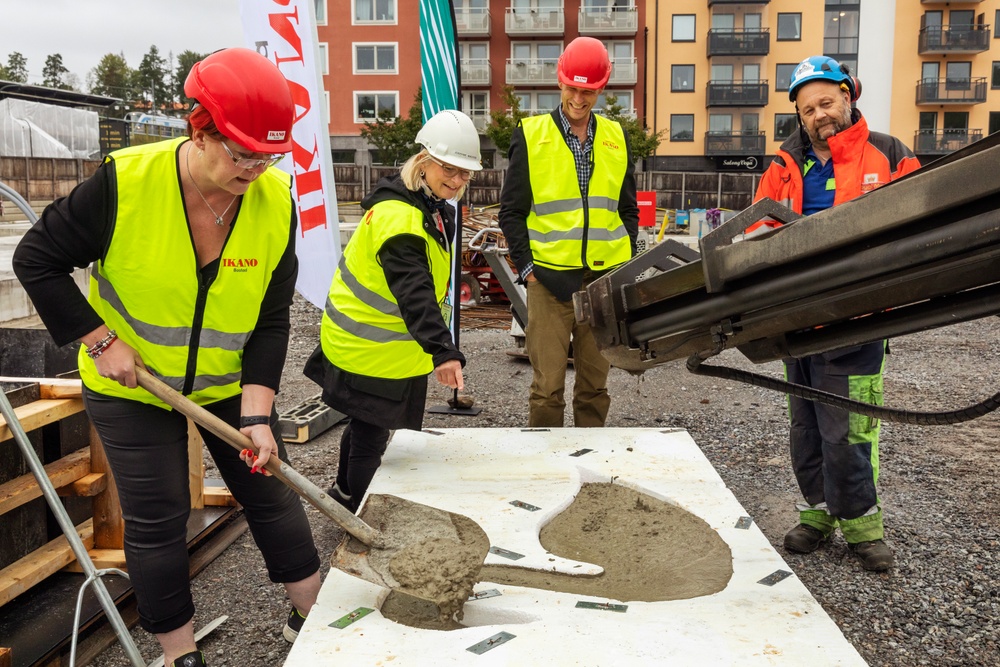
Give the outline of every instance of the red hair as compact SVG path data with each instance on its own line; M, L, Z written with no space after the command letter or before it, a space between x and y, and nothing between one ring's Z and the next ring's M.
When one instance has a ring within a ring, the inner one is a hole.
M189 137L193 137L194 131L202 130L205 134L214 138L221 139L223 136L207 108L199 104L197 104L188 116L187 120L188 124L187 131Z

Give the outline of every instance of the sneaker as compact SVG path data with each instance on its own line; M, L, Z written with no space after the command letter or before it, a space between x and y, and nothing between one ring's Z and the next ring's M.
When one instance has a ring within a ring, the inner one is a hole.
M338 485L335 482L327 491L327 493L332 499L346 508L353 513L356 510L352 507L351 496L343 494Z
M784 538L784 548L788 551L798 553L810 553L814 551L829 539L829 535L826 535L818 529L808 525L803 524L799 524L789 531Z
M285 640L290 643L294 643L303 626L305 619L295 607L293 607L284 626L282 634Z
M889 570L894 564L894 555L890 547L881 540L874 540L848 545L850 549L858 558L862 567L866 570L879 572Z
M206 667L206 663L203 654L198 650L184 654L176 659L171 663L171 667Z

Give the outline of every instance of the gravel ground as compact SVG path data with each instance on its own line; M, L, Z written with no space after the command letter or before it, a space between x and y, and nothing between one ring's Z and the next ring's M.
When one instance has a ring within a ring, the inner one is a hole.
M1000 513L995 481L998 451L997 416L990 415L968 424L941 427L883 426L880 488L886 513L887 541L896 551L897 567L885 574L863 572L839 536L811 556L785 555L788 564L872 666L942 665L947 666L1000 665L1000 532L995 519ZM782 395L743 385L689 375L679 362L654 369L639 378L613 370L609 383L613 398L608 427L675 427L686 428L779 553L784 532L795 524L798 491L788 463L785 407ZM226 613L230 619L200 643L211 666L281 665L289 650L280 633L289 605L280 586L270 583L249 533L244 535L193 581L197 628ZM993 381L1000 356L997 319L992 318L894 340L886 377L887 404L915 410L943 410L971 404L996 391ZM462 331L462 346L469 360L466 375L467 391L484 410L477 418L427 414L424 427L520 427L526 424L530 365L507 355L514 345L508 332L492 328ZM301 367L318 340L319 310L300 300L293 309L293 333L278 410L287 410L316 394L318 388L301 375ZM341 425L306 444L289 446L293 466L323 488L333 481ZM322 558L328 557L341 531L310 507L309 512ZM754 367L735 352L726 352L718 362L780 376L778 362ZM106 667L129 664L116 645L91 664ZM154 639L137 628L133 633L146 659L159 655ZM444 404L450 392L439 387L431 388L428 404Z

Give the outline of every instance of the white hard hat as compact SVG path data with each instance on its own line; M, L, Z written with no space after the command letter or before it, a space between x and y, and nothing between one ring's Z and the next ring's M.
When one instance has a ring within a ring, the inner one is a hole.
M472 120L465 114L456 110L443 110L427 120L416 135L416 142L423 146L431 156L452 166L473 171L481 171L480 141L478 133Z

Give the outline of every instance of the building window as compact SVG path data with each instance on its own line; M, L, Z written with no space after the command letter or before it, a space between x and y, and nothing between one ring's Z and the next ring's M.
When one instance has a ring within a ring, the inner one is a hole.
M673 15L672 32L672 41L677 42L695 42L696 19L695 15Z
M991 88L996 89L1000 88L1000 61L993 61L992 65L992 69Z
M396 44L355 44L355 54L354 73L359 74L392 74L397 72Z
M694 114L672 114L670 118L670 142L694 142Z
M496 150L480 150L481 160L481 164L484 169L491 169L495 168L495 160Z
M1000 10L996 10L995 16L994 27L994 38L1000 38Z
M390 118L398 117L398 92L355 92L355 123L373 122L376 118L386 116Z
M396 19L396 0L353 0L354 6L354 21L358 23L393 23Z
M777 20L777 41L801 41L801 13L779 13Z
M355 164L355 159L356 151L353 149L332 149L331 154L332 164L348 164L352 165Z
M329 75L329 65L328 44L324 42L320 42L318 45L319 49L319 66L321 74L325 75Z
M945 84L947 90L971 90L971 61L957 62L953 61L946 64L946 80Z
M326 10L327 0L314 0L314 11L317 25L324 26L322 25L327 25L327 17Z
M798 64L779 64L776 65L775 80L775 91L786 91L790 88L791 77Z
M782 141L792 136L797 129L797 114L775 114L774 139Z
M989 112L988 129L988 134L992 134L996 132L1000 131L1000 112Z
M693 92L695 83L694 81L695 69L695 65L672 65L671 70L671 92Z
M856 9L837 9L825 11L824 40L824 54L834 58L843 63L846 58L856 59L858 51L860 11Z

